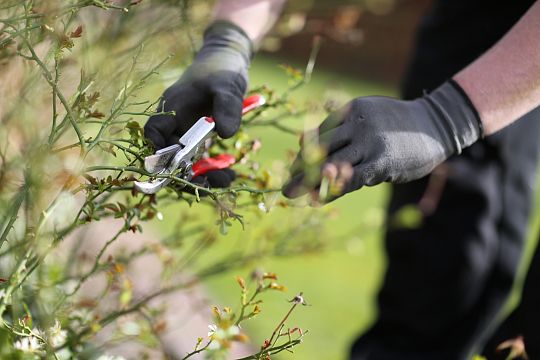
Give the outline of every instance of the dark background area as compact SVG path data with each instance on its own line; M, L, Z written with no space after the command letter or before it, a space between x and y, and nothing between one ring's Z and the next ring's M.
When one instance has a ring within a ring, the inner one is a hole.
M350 76L382 82L392 86L398 85L406 67L414 41L415 31L423 15L433 0L395 0L327 1L294 1L289 6L283 19L274 32L277 36L263 44L263 51L286 61L304 63L309 56L315 35L322 35L323 41L317 60L317 66L346 74ZM303 24L302 29L298 29Z

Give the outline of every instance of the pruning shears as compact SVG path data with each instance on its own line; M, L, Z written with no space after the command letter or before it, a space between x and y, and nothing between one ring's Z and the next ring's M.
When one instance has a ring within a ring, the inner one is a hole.
M229 154L222 154L212 157L201 159L206 149L206 142L214 133L215 123L213 118L205 116L201 118L179 139L178 143L159 150L155 154L145 157L144 162L144 166L145 170L155 176L162 175L172 175L177 176L189 181L194 177L202 175L210 171L224 169L229 167L235 163L235 157ZM135 189L146 194L154 194L171 182L172 178L160 177L145 182L135 181L134 184ZM265 98L260 95L252 95L243 100L243 104L242 115L243 115L265 104Z

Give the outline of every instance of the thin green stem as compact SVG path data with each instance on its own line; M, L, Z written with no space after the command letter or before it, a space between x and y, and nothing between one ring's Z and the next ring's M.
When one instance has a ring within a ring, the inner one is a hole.
M235 324L235 325L239 325L243 320L245 320L244 316L246 308L252 304L256 297L260 294L262 287L260 286L258 286L255 291L251 298L246 303L242 303L240 313L238 319Z
M206 350L210 345L212 342L212 340L209 340L204 346L189 353L184 357L183 356L182 360L185 360Z
M57 109L57 92L59 77L59 66L57 58L55 56L54 61L54 70L55 68L54 82L56 86L52 88L52 119L51 130L49 136L49 147L52 147L56 130L57 120L58 116Z
M71 108L71 107L56 83L51 73L47 67L42 61L36 53L33 47L25 35L22 39L26 47L31 53L31 59L35 61L41 69L43 73L45 79L56 93L56 95L63 105L66 111L69 120L78 137L81 148L81 152L85 152L86 146L82 132L82 131L77 123L77 120Z

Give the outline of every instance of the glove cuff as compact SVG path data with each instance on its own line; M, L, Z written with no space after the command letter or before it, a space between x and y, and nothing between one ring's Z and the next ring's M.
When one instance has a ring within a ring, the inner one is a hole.
M204 43L201 51L207 48L213 48L217 47L231 51L235 51L241 55L245 62L246 68L249 67L250 62L254 52L254 47L252 42L243 29L231 22L223 20L218 20L211 24L204 33Z
M477 110L465 91L464 92L463 88L452 78L447 81L447 83L454 87L456 91L460 93L463 99L469 106L469 107L472 111L477 122L480 132L479 138L483 139L484 137L484 131L483 124L481 120L480 116Z
M455 153L460 154L462 149L471 145L484 135L481 120L477 111L468 97L461 87L453 80L449 80L429 94L424 95L425 99L444 120L447 129L447 133L455 145Z

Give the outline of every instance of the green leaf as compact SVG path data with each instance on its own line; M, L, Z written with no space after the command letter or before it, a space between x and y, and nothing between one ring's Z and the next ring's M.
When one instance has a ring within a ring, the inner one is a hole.
M228 233L228 227L231 225L227 223L228 222L222 220L222 221L219 222L219 230L222 235L227 235Z

